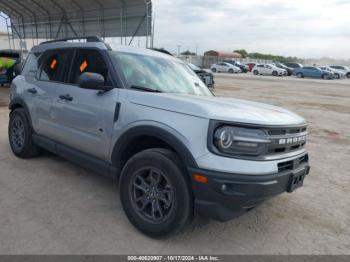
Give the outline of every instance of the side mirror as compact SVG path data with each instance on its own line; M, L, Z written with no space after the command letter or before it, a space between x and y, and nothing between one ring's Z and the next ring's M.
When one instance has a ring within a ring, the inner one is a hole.
M78 77L78 84L81 88L95 90L104 90L108 89L105 87L105 81L104 77L100 74L96 73L85 72Z

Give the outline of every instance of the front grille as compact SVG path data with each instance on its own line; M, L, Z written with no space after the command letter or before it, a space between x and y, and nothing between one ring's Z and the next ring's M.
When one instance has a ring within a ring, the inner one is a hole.
M278 168L279 172L282 172L288 170L293 170L293 161L286 161L288 162L283 162L278 164Z
M268 134L272 136L281 135L294 134L301 133L306 131L306 127L304 125L303 127L299 127L295 128L296 127L286 128L273 128L268 130Z
M306 140L307 130L305 126L301 126L299 127L275 128L271 128L267 130L268 135L271 142L268 147L268 155L281 154L285 153L289 153L300 150L304 148L306 144Z
M309 161L308 153L303 156L292 160L279 163L278 164L278 171L281 172L288 171L296 169L300 166L308 163Z

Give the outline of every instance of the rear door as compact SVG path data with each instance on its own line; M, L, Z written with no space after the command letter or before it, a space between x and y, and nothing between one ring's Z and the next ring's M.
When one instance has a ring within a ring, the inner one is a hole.
M268 66L267 65L263 65L263 67L261 69L261 73L265 75L268 74Z
M304 76L307 77L313 77L313 73L310 67L304 67L302 70Z
M56 89L65 86L65 78L68 71L73 51L74 50L49 50L42 54L39 60L39 70L36 77L35 86L26 91L32 95L33 112L32 117L33 126L37 134L53 139L57 139L56 126L56 116L54 112L54 105L56 101Z
M78 79L81 74L85 72L89 72L101 74L105 79L105 85L112 86L111 75L111 66L107 58L107 54L97 49L76 49L70 75L67 85L61 86L57 88L57 102L56 113L57 111L58 137L59 141L63 144L85 153L89 154L101 159L107 160L109 145L118 99L119 92L117 88L107 92L103 92L98 90L83 89L78 86Z
M218 65L217 69L220 73L221 72L224 70L224 66L223 65L225 64L221 63L216 64Z

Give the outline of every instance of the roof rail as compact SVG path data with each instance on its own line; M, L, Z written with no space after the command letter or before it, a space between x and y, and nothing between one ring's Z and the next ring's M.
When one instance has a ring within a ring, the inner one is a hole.
M66 38L58 39L42 42L41 41L40 45L45 44L60 42L65 42L77 40L85 40L87 42L100 42L104 43L103 39L98 36L88 36L86 37L76 37Z

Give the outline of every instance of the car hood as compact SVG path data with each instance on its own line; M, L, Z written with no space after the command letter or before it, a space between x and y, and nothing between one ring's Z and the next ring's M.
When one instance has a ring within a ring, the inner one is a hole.
M294 125L306 123L304 119L294 113L282 108L275 106L254 102L247 101L238 99L209 96L200 96L180 94L164 93L150 93L130 90L129 97L131 103L184 114L192 115L198 117L232 122L265 125Z

